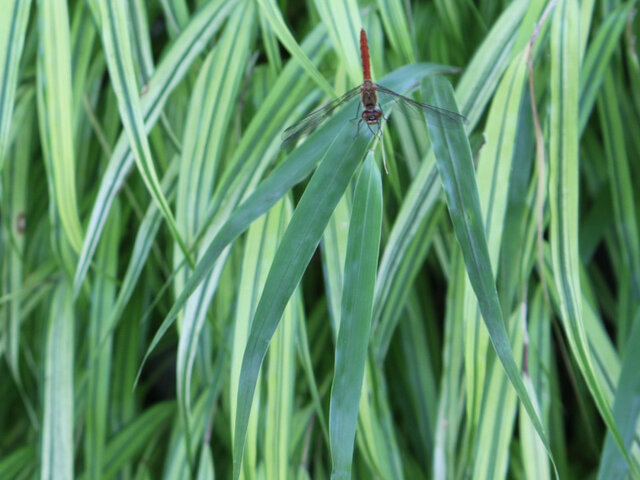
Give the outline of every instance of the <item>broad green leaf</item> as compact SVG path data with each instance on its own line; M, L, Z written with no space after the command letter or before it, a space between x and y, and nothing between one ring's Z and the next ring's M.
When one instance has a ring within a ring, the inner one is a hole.
M73 436L74 416L74 377L73 373L74 357L74 328L75 322L70 289L65 283L60 283L57 287L51 304L49 321L47 325L44 354L43 415L40 437L40 479L49 479L73 478L74 466L73 458L74 446Z
M544 301L542 290L538 288L527 308L525 347L524 356L525 382L530 381L530 390L534 393L539 405L543 423L548 429L549 421L549 406L551 399L550 383L548 375L551 365L551 319ZM520 410L518 417L524 470L528 480L551 480L551 473L545 448L538 436L526 412Z
M526 79L527 57L528 48L515 57L496 90L489 113L485 130L486 142L479 155L476 173L480 204L493 276L496 279L509 189L505 187L509 182L518 132L518 125L519 112ZM484 383L485 365L489 340L487 333L482 324L475 294L468 281L465 293L465 333L466 337L465 360L465 370L468 374L467 379L468 402L466 408L472 423L479 419Z
M108 437L107 418L111 383L112 339L108 334L108 320L115 301L115 279L117 275L118 258L117 253L121 222L119 205L115 205L105 228L105 234L96 254L96 267L100 273L92 284L91 305L88 334L89 356L87 415L85 438L85 453L87 474L94 479L100 479L104 461L104 452ZM93 351L101 352L94 359ZM101 342L106 335L106 340L104 346Z
M232 435L234 431L238 399L237 393L242 361L256 306L262 292L268 271L283 232L290 216L284 198L272 208L266 216L261 217L249 227L245 245L234 325L231 366L230 372L231 384L229 391L230 399L230 423ZM248 432L247 451L243 461L244 478L251 478L251 472L255 470L258 429L258 401L254 400ZM286 315L290 321L291 308L287 307ZM267 444L266 448L273 449L278 447L272 444ZM272 458L268 461L272 463L278 460ZM271 456L275 453L272 449Z
M266 412L264 437L265 453L265 470L267 478L286 479L292 463L290 458L292 421L295 377L295 369L294 354L296 342L295 330L303 319L299 318L301 310L301 297L297 291L284 311L283 319L275 333L268 356L268 368L266 372L266 402L274 407ZM253 301L248 321L253 314L279 241L290 219L292 208L289 201L286 197L274 207L265 218L266 224L260 219L252 225L249 234L255 229L254 244L249 237L245 251L245 263L256 262L256 275L249 281L258 282L252 285L251 297ZM236 381L239 377L244 348L238 352L234 352L234 357L237 361ZM249 333L248 329L243 333L245 342ZM232 390L232 403L236 405L236 399Z
M348 142L353 133L343 128L341 133L331 145L325 157L310 181L295 211L278 249L255 313L242 364L239 382L238 399L238 408L236 418L234 452L234 478L238 479L239 471L238 465L242 458L250 410L259 370L272 336L279 322L287 302L300 281L334 209L345 190L356 168L362 159L370 137L365 133ZM344 118L345 112L337 115Z
M448 120L435 116L427 116L430 133L448 208L462 252L470 282L477 296L479 307L493 345L509 379L531 419L551 458L550 445L545 432L518 370L507 334L493 276L485 234L477 188L469 144L461 120L454 128L443 123ZM455 105L451 87L445 80L437 78L425 80L429 88L427 97L433 104L451 108Z
M76 171L76 163L73 143L71 65L71 51L67 2L59 0L45 0L39 3L38 16L39 43L41 50L38 60L37 76L39 100L38 107L40 122L40 134L46 168L50 178L49 187L51 197L64 232L64 238L75 252L81 252L83 233L77 208ZM65 246L59 245L61 256L69 268L71 262L70 255L64 251Z
M510 454L509 445L512 439L517 407L517 397L515 391L510 386L509 381L501 364L494 361L488 370L486 378L487 385L485 401L480 415L475 446L473 473L473 478L478 479L492 478L497 480L507 478L507 470ZM520 359L518 369L521 362L524 343L523 338L524 314L526 310L522 304L520 309L516 310L508 321L509 338L512 345L515 358Z
M14 114L14 125L16 133L13 144L12 154L6 163L2 172L0 189L3 193L2 206L4 220L2 225L5 249L3 249L2 294L6 295L23 291L25 270L24 259L26 244L26 215L27 207L30 158L33 153L33 142L35 133L31 127L35 119L34 110L34 89L28 89L19 97ZM21 324L25 314L20 296L9 299L8 305L2 307L5 355L10 371L20 390L24 389L20 369ZM23 392L27 409L33 423L37 424L35 412L26 396Z
M346 194L342 197L335 210L324 233L321 244L324 276L329 313L332 321L332 329L333 337L336 338L341 318L340 311L342 300L344 267L346 252L351 200L351 193L348 189Z
M434 438L433 468L433 478L439 480L453 477L459 467L456 458L456 447L459 442L463 410L464 386L461 380L463 368L463 327L462 323L464 302L464 295L466 278L465 267L459 247L454 245L451 260L449 280L446 302L443 362L437 421Z
M198 467L198 472L196 480L215 480L215 473L211 451L210 447L208 445L204 445L200 455L200 459Z
M369 341L376 270L377 266L382 218L382 188L380 175L370 156L364 163L356 183L350 225L345 265L340 327L337 336L335 370L330 403L330 430L332 465L332 479L351 479L351 468L360 394Z
M399 440L396 435L393 426L393 416L389 402L388 391L381 366L375 362L375 358L370 352L367 359L359 407L356 438L359 454L363 456L369 468L378 478L404 480L404 475Z

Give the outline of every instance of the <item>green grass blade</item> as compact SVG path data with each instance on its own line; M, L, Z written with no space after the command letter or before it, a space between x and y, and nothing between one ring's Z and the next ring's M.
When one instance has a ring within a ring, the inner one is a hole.
M153 76L145 87L145 92L141 99L141 108L147 131L155 124L170 93L175 89L197 57L205 47L207 42L220 27L235 2L222 0L218 2L210 2L194 16L188 26L176 40L158 66ZM77 296L88 270L110 208L133 164L133 158L127 136L124 132L119 138L107 168L102 177L97 197L93 206L82 250L76 269L73 292Z
M384 27L387 34L389 42L392 48L399 53L404 63L414 63L415 57L410 32L409 23L407 17L407 12L402 2L398 0L387 1L377 0L377 4Z
M331 214L337 204L362 157L370 136L363 133L351 141L347 139L352 136L350 129L344 129L311 179L296 209L279 247L254 316L254 320L244 355L238 390L238 411L236 416L234 454L234 478L238 478L250 408L252 401L259 369L273 334L279 322L286 304L300 280L328 222Z
M509 182L518 131L518 121L527 68L527 55L526 50L514 58L497 89L490 109L485 132L487 140L480 153L476 173L480 202L485 228L493 277L496 278L509 189L505 187ZM466 337L465 360L465 370L467 374L467 391L469 395L467 406L471 422L475 423L480 415L487 350L489 346L487 331L483 328L474 291L469 282L465 294L465 333Z
M302 312L298 314L297 336L298 350L298 357L307 382L309 385L310 395L312 398L309 410L313 409L314 413L318 418L323 439L328 446L329 440L328 428L317 382L313 369L311 354L311 348L308 333ZM294 428L292 434L292 443L296 444L295 430L302 431L301 424L294 420L292 424ZM321 311L315 311L320 315L325 313ZM309 321L313 320L306 317Z
M325 286L330 317L332 321L332 328L333 338L336 338L341 318L340 310L343 287L343 277L349 227L349 222L351 199L351 192L347 191L338 204L324 233L321 245L322 249L323 270L326 287Z
M116 301L110 313L110 317L106 331L110 332L114 329L131 297L146 264L162 221L162 216L155 202L151 202L147 209L138 229L133 246L130 259L120 287ZM180 157L176 157L166 172L161 184L165 197L169 199L173 199L177 185L177 176Z
M23 288L25 244L26 217L28 184L30 163L29 159L33 152L32 148L35 132L30 127L35 120L34 109L34 91L30 88L19 97L15 111L13 125L16 131L12 153L5 165L1 177L2 183L0 187L3 193L2 208L5 217L2 227L3 239L6 246L3 250L2 294L6 295L12 292L20 292ZM10 300L2 309L5 355L11 373L18 385L22 384L19 365L21 322L23 313L21 299L17 297Z
M594 12L595 0L586 0L579 3L579 31L584 32L589 30L593 20ZM584 57L587 43L587 36L583 36L581 35L579 48L580 62L584 61Z
M434 438L433 475L435 479L444 479L453 477L458 466L456 460L456 447L459 441L460 434L459 430L464 409L463 402L464 397L462 377L463 365L463 329L462 322L458 320L463 318L464 296L466 277L462 256L458 246L454 245L451 255L449 283L446 300L443 364L439 398L438 415Z
M600 382L595 375L582 321L582 294L579 275L578 238L578 195L579 191L578 172L578 142L579 138L578 121L578 91L572 85L578 84L579 74L578 27L577 22L578 6L576 0L562 0L554 13L551 42L551 105L549 155L550 238L554 278L559 293L561 318L571 349L605 423L629 462L629 457L612 415L611 409L605 399Z
M352 0L316 0L314 3L322 21L326 28L330 39L352 83L357 84L362 81L362 65L359 47L361 23L361 16L356 2Z
M43 53L38 56L37 78L40 98L39 107L41 141L43 146L45 162L51 180L49 184L51 197L55 198L55 205L65 237L75 252L81 252L83 233L77 206L77 194L75 177L76 167L73 138L72 118L71 51L67 2L58 0L48 0L40 3L38 18L40 47ZM63 254L68 260L70 255Z
M305 178L319 159L327 157L326 146L335 142L335 133L343 129L337 121L329 124L316 135L318 142L306 142L305 145L295 151L265 180L254 191L233 213L224 224L206 249L180 295L174 304L156 333L149 346L141 367L175 319L178 313L186 304L191 295L208 276L210 272L217 264L217 260L230 243L246 230L251 223L267 211L291 188Z
M219 163L231 116L240 88L248 57L254 14L251 3L243 2L235 9L226 26L217 48L210 53L202 68L193 93L186 125L177 195L177 220L182 233L191 245L206 220L207 206L212 195L216 178L216 170ZM220 272L213 270L206 282L206 287L190 298L183 318L178 351L176 374L178 406L185 431L187 454L191 465L195 456L191 446L192 441L189 426L190 395L192 370L198 348L198 344L211 299L215 290ZM177 251L174 257L174 264L179 264L183 259L181 252ZM178 293L182 288L183 279L179 276L175 281ZM191 135L196 130L200 135Z
M332 465L332 479L351 479L351 468L359 402L369 341L375 280L382 220L382 188L380 174L370 156L365 162L356 183L345 263L341 321L337 339L335 369L330 405L330 430Z
M154 65L152 47L148 23L148 14L143 0L135 0L129 3L129 16L131 24L132 36L132 44L133 52L139 72L139 75L144 85L152 77L154 69Z
M613 406L617 385L621 372L620 360L608 334L598 311L590 301L591 295L587 294L582 296L582 308L585 331L593 360L594 370L604 388L604 393L609 404ZM551 257L549 248L545 252L545 276L549 285L554 285ZM557 315L560 315L560 302L559 291L555 288L550 288L549 293ZM581 275L583 292L589 292L591 288L587 283L585 275ZM640 464L640 458L637 453L632 452L636 469ZM640 426L635 426L635 439L640 438ZM614 440L617 456L622 453Z
M530 389L538 400L543 423L548 428L549 409L551 400L550 382L548 377L551 365L551 324L550 313L545 304L541 288L538 288L528 306L528 311L526 320L527 332L525 339L526 372L525 381L530 380ZM525 411L519 410L519 429L524 470L528 480L551 480L551 473L549 463L544 447Z
M87 114L83 109L83 97L89 93L97 95L98 89L94 88L98 82L97 77L104 75L104 61L101 54L97 56L93 47L98 37L96 28L88 4L83 2L77 6L74 10L71 22L72 66L72 86L74 132L77 138L81 130L88 127ZM85 149L77 148L78 158L82 158L86 153Z
M401 305L392 292L398 292L401 296L406 290L404 281L410 282L411 277L405 277L395 274L415 269L421 257L408 255L407 251L418 241L417 233L421 231L417 226L436 222L437 218L432 209L440 195L440 186L437 180L437 170L434 157L431 152L415 175L396 219L381 261L376 292L376 300L373 343L375 347L377 358L383 359L400 311L386 308L386 304ZM527 2L513 2L498 20L466 70L457 87L456 94L462 105L462 110L467 117L467 125L470 131L478 121L502 74L508 65L510 49L515 40L522 17L526 12ZM385 314L384 309L390 313L383 318L379 316Z
M400 445L393 429L393 415L388 395L388 391L381 366L376 363L373 355L369 354L365 366L365 375L360 399L356 440L358 444L358 452L363 456L370 471L380 478L403 480L404 477Z
M284 20L277 4L274 0L258 0L261 12L268 22L272 31L291 55L299 62L302 67L318 86L330 96L334 95L334 90L320 73L298 44L293 36Z
M187 246L177 226L167 201L162 192L154 164L146 134L141 104L137 89L131 46L128 28L128 20L124 2L111 2L106 0L100 2L100 11L102 22L103 45L112 84L118 100L120 115L131 146L136 163L147 188L158 205L165 218L174 238L187 258L190 264L193 263Z
M640 477L640 431L637 392L638 301L640 297L640 201L634 188L640 174L640 64L633 40L638 31L637 0L449 0L421 1L137 0L6 0L0 13L0 353L1 480L49 476L59 458L65 478L232 478L234 466L243 480L328 478L349 472L353 479L428 480ZM346 392L352 409L341 417L331 395L332 381L360 368L367 334L354 335L360 350L338 347L339 335L355 325L340 308L350 297L368 304L371 286L359 287L344 274L349 233L357 174L368 156L368 168L385 159L391 173L381 174L384 199L381 231L359 243L364 250L379 237L380 257L375 274L370 332L361 385ZM381 94L383 152L369 152L374 125L358 124L358 95L283 147L283 130L360 83L362 72L357 33L366 28L375 81L400 94L464 113L464 134L432 117L404 115ZM455 88L456 101L429 95L416 91L425 76L446 76ZM52 347L55 301L70 312L63 337L74 339L67 349ZM69 378L55 384L44 372L62 358ZM449 213L443 185L465 200L458 216ZM195 263L192 268L166 220L167 208ZM495 349L480 319L488 313ZM65 431L57 436L50 425L62 419ZM101 12L118 12L116 23Z
M23 49L31 4L31 0L8 0L3 6L4 14L0 20L0 171L4 169L5 157L9 147L12 117L17 86L19 64Z
M276 330L268 354L268 369L266 373L267 396L265 401L274 407L266 412L264 439L265 451L265 470L267 478L286 480L293 465L290 459L292 421L295 378L295 369L296 325L300 322L301 300L300 290L297 290L285 309L281 323ZM291 217L292 208L289 199L285 197L268 215L268 224L262 233L262 243L279 241ZM261 290L276 250L275 243L267 255L260 255L261 265L259 265L262 280L259 286ZM261 249L246 248L245 255L250 257L262 253ZM238 375L240 372L242 355L238 357ZM259 298L259 290L254 297L256 303ZM235 403L235 398L231 399Z
M169 34L176 37L182 29L183 30L188 21L189 11L185 0L162 0L161 3L168 26Z
M469 66L465 71L456 88L456 96L462 106L461 111L467 118L467 126L469 130L473 129L483 112L502 75L508 66L513 49L518 47L514 43L521 40L522 35L526 36L525 41L530 37L525 34L533 30L533 24L529 26L528 32L523 32L520 27L530 2L522 1L513 1L497 20L482 45L480 45ZM531 10L536 5L532 1Z
M0 478L18 478L22 475L26 478L33 473L36 463L37 455L35 446L32 445L19 448L3 457L0 461Z
M159 342L189 298L215 265L219 256L231 242L237 238L254 220L263 214L281 198L288 190L308 176L316 164L330 155L343 156L353 151L353 126L350 122L357 99L353 99L329 119L306 141L283 161L228 218L220 228L202 256L187 283L156 333L147 350L143 364ZM415 87L415 79L439 69L447 68L424 64L416 64L398 70L383 79L387 87L402 91Z
M254 222L248 230L243 256L238 288L238 298L234 320L233 337L231 345L230 388L229 386L230 420L231 433L233 436L238 397L237 399L238 384L243 356L253 317L260 294L264 286L264 282L282 233L280 222L285 220L283 209L284 200L274 206L267 214ZM258 401L254 400L251 413L247 436L247 451L243 461L242 469L245 478L252 478L252 473L256 467L256 453L259 420ZM232 445L236 439L232 437Z
M200 459L198 467L198 472L196 480L215 480L215 471L214 467L212 454L209 445L204 445L200 454Z
M633 347L627 349L623 359L622 366L617 386L613 410L613 414L627 449L631 448L636 433L640 411L640 377L637 371L637 367L640 362L640 349ZM627 478L630 473L629 465L617 446L612 435L607 433L602 457L599 468L598 475L598 480L614 480ZM640 309L634 320L633 328L628 340L629 345L635 346L640 344Z
M265 171L272 163L281 148L281 133L294 117L304 112L303 107L308 106L304 96L309 91L305 83L300 81L303 71L296 61L291 60L285 67L261 102L259 107L252 117L251 121L221 176L220 183L209 206L210 220L206 224L212 226L206 230L208 236L215 233L241 201L249 196L264 175ZM317 63L327 54L324 29L318 27L311 32L302 44L305 54Z
M440 346L433 343L436 330L433 325L439 320L438 313L428 307L437 301L429 290L418 295L418 289L414 289L405 310L407 319L399 324L400 341L394 356L399 360L399 375L388 378L388 392L397 392L405 415L413 419L415 426L408 437L411 446L414 450L428 452L423 458L415 459L424 471L429 470L433 459L434 441L438 411L438 397L440 393L437 380L440 372ZM425 325L421 318L429 318L429 323ZM394 400L396 395L388 395ZM413 367L420 364L420 368Z
M464 129L461 122L455 127L444 128L443 119L435 116L428 116L427 120L449 211L462 251L471 285L476 293L480 310L488 330L492 343L509 379L531 419L551 458L550 444L518 370L508 338L494 281L484 230L470 148ZM429 86L427 98L435 105L439 105L451 109L455 105L450 85L442 78L426 79Z
M632 2L627 2L608 15L604 22L600 25L588 47L584 60L581 66L580 77L579 120L579 131L583 132L602 86L612 56L618 45L626 23Z
M155 405L139 413L133 422L127 425L110 440L105 450L103 478L113 478L118 471L151 441L155 437L159 436L166 427L167 422L175 412L175 402L163 402ZM84 475L79 478L91 478Z
M630 276L631 280L631 294L637 304L640 300L640 240L638 231L637 212L635 208L634 189L632 185L631 164L625 143L625 127L619 106L621 98L616 89L616 82L609 71L605 78L598 104L604 140L605 151L608 159L606 163L613 203L616 229L621 251L622 263Z
M90 478L99 479L101 475L105 447L108 436L107 419L111 374L112 344L108 321L115 299L115 286L114 279L117 278L118 244L121 233L119 229L121 225L119 206L115 206L105 228L105 234L96 254L96 266L102 275L98 275L92 285L88 338L90 362L90 369L88 373L87 418L85 437L85 448L86 468ZM106 344L102 343L102 337L106 337ZM94 355L97 350L101 353Z
M431 246L431 241L444 210L437 170L434 157L431 153L424 161L420 171L428 174L418 189L413 187L419 185L416 180L405 197L402 209L395 222L384 251L377 278L374 314L375 330L373 345L379 359L383 359L389 347L395 329L410 291L407 286L412 284Z
M509 386L509 380L500 362L493 362L487 373L486 380L487 385L485 401L480 415L475 442L475 450L473 470L475 478L487 478L496 479L505 478L510 457L509 446L513 436L512 432L516 417L517 397L514 390ZM518 367L520 369L523 349L523 315L526 311L522 303L508 321L509 335L515 358L519 358Z
M181 424L179 417L175 415L171 437L168 445L163 478L167 480L178 478L193 478L192 465L187 455L187 444L186 433ZM218 391L213 387L205 391L195 400L194 405L190 419L190 426L188 430L193 437L198 439L202 438L204 432L210 423L215 403L218 399Z
M74 467L73 462L74 444L73 440L74 420L74 382L73 375L74 339L74 315L70 290L64 283L60 283L56 289L51 306L49 322L46 328L45 360L43 376L43 416L40 440L40 479L49 479L73 478Z

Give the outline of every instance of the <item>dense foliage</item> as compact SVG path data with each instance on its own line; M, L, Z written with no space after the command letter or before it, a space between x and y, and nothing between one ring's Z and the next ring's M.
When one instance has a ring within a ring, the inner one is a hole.
M303 2L264 0L3 0L0 20L1 324L0 478L130 478L359 479L640 478L640 244L638 227L640 163L640 65L634 43L639 30L634 1L602 0L415 0L310 0ZM389 88L461 115L409 115L393 102L380 105L388 120L370 129L353 121L358 95L283 148L284 128L362 82L359 29L367 30L374 79Z

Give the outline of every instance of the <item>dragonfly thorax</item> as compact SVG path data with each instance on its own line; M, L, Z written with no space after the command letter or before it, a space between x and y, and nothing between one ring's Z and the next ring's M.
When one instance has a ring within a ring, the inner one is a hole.
M363 108L362 119L369 124L377 124L382 113L377 106L378 100L377 101L376 85L370 80L365 80L360 87L361 101Z

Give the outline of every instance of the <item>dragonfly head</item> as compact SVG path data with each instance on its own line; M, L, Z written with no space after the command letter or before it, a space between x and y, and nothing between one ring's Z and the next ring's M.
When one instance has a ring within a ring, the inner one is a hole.
M380 109L376 108L370 109L365 109L361 115L363 120L369 125L378 124L381 116L382 118L382 113Z

